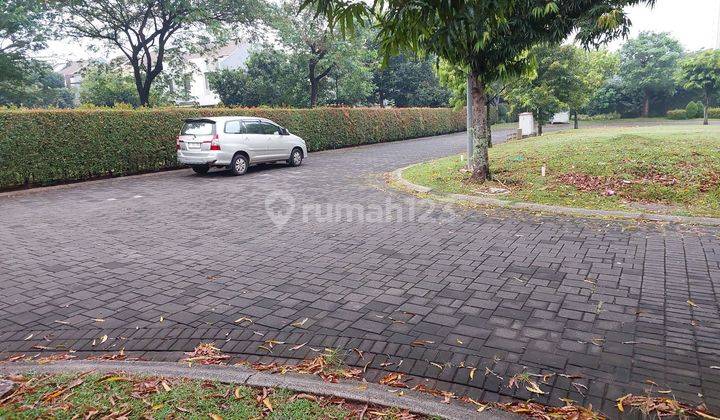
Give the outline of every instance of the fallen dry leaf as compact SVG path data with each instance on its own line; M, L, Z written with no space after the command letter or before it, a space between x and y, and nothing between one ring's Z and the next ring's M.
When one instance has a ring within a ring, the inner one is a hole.
M526 389L531 392L537 394L542 395L546 394L539 388L538 384L533 381L528 381L528 384L526 385Z
M300 328L304 326L304 325L308 320L308 318L304 318L302 321L298 321L291 324L293 326L297 328Z
M239 318L234 321L236 323L249 322L251 325L253 322L253 320L247 317L243 317L245 316Z
M291 346L290 350L294 351L299 349L303 347L308 343L306 342L292 347Z

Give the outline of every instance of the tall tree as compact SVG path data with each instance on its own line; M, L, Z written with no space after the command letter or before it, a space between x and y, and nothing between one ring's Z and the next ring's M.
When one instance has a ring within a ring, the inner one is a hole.
M209 80L211 88L216 91L225 105L246 106L251 107L264 105L269 106L307 106L307 81L304 77L305 67L288 52L266 45L251 54L245 64L245 69L240 68L231 70L225 69L211 75Z
M88 67L83 72L83 79L80 85L80 100L81 104L88 104L97 106L112 107L118 104L125 104L135 106L139 106L139 98L134 86L133 78L123 73L119 70L109 65L97 63Z
M69 36L107 42L121 51L132 69L135 85L141 106L149 104L152 85L163 70L166 57L172 39L176 40L189 33L206 34L212 37L224 35L241 25L252 22L261 14L263 7L261 0L69 0L59 3L59 11L63 14L62 31ZM203 43L208 42L208 37L196 36L197 41ZM188 44L190 38L186 37L180 44Z
M22 80L25 73L25 67L31 64L27 63L27 53L43 48L48 35L47 22L50 17L47 2L38 0L2 0L0 4L0 81L7 80Z
M584 45L598 44L618 36L627 34L629 22L623 10L624 6L640 3L653 3L652 0L457 0L453 1L429 0L374 0L372 4L348 0L305 0L305 5L313 8L345 31L355 27L359 21L372 19L378 27L381 50L389 57L402 50L433 54L466 71L469 76L473 106L473 126L469 128L474 139L473 180L482 181L490 177L488 150L490 139L486 116L486 93L487 85L506 75L521 73L531 65L526 52L533 46L544 42L559 43L573 32Z
M376 100L382 105L384 100L392 101L395 106L402 107L440 107L449 105L450 94L449 90L440 84L438 77L434 69L436 60L431 56L410 58L403 54L390 58L386 66L378 66L372 75L376 85Z
M335 75L334 81L339 81L341 77L351 75L359 77L358 82L366 86L369 82L370 74L365 72L362 63L365 57L364 33L360 31L352 37L346 39L340 35L337 29L330 26L327 19L322 16L316 16L308 10L300 10L300 0L286 0L280 7L275 17L270 20L271 25L277 29L280 43L294 55L296 59L305 63L306 75L309 85L309 104L311 108L317 106L321 98L321 86ZM353 68L361 71L364 75L353 72ZM334 87L336 99L339 88Z
M623 45L620 52L620 73L625 84L641 91L643 96L641 116L646 117L650 115L650 103L652 98L661 98L671 95L675 89L675 82L673 77L677 64L683 53L683 49L679 42L666 33L642 32L637 38L630 40Z
M542 135L543 127L556 112L566 109L576 112L583 99L585 85L579 72L576 47L572 46L539 45L533 48L531 54L537 63L533 72L523 76L518 76L511 81L508 98L515 109L533 112L538 126L538 134Z
M7 105L34 108L69 108L73 106L74 100L74 94L66 88L62 76L54 71L47 63L30 59L19 62L16 67L22 74L22 80L0 80L0 106Z
M711 94L716 93L720 90L720 50L708 50L693 54L681 60L677 77L680 84L686 89L693 89L700 90L703 98L703 115L704 119L703 124L708 126L708 110Z

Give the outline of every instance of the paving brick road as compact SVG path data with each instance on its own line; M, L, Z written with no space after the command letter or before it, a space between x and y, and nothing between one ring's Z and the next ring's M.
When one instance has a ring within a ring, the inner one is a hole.
M613 400L627 393L642 393L645 388L671 389L677 398L720 411L720 357L720 229L596 220L444 206L387 189L380 174L400 166L461 151L465 135L459 134L312 154L302 167L264 166L238 178L218 172L200 178L188 170L102 181L0 197L0 359L16 353L37 354L39 346L60 351L73 348L80 355L124 349L157 360L176 360L200 342L212 342L241 359L269 360L262 342L276 339L272 356L287 359L312 357L319 348L334 347L345 349L348 363L365 367L375 380L386 369L428 379L430 385L490 401L513 396L561 405L559 398L571 398L617 416ZM509 377L524 371L536 374L556 373L541 385L545 396L507 387ZM478 368L472 380L469 367Z

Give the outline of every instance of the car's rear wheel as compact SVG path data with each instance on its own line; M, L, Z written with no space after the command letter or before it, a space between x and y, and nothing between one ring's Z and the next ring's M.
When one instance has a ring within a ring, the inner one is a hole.
M231 162L230 167L231 172L235 175L242 175L246 173L249 165L248 159L244 155L240 154L236 154L233 158Z
M292 150L291 155L287 162L290 166L296 167L301 165L303 160L303 153L301 149L297 148L296 148Z
M211 166L207 165L192 165L191 167L193 171L197 174L202 175L207 174Z

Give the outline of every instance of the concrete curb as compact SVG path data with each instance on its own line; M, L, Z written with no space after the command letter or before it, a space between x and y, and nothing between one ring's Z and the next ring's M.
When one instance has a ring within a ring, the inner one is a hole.
M681 223L697 225L720 226L720 218L701 217L679 216L638 212L630 212L610 210L598 210L523 202L518 202L487 197L483 197L459 194L433 192L432 188L415 184L405 179L401 174L406 170L423 163L418 163L394 170L391 174L392 178L403 187L417 193L429 194L435 198L457 203L462 202L468 202L479 205L517 209L556 214L600 218L611 218L631 220L643 220L660 222Z
M0 365L0 375L28 373L53 373L93 371L103 373L116 372L120 371L133 374L149 376L180 377L201 380L211 380L257 387L278 387L300 392L325 396L334 396L357 401L391 407L397 407L428 416L437 416L448 419L465 420L471 418L483 420L498 419L517 420L519 416L496 409L488 409L480 413L470 406L454 401L449 404L443 403L437 398L411 390L404 390L404 396L397 396L398 388L391 388L383 385L346 380L335 383L326 382L316 376L293 374L273 374L262 372L243 366L209 366L195 365L191 367L181 363L133 361L94 361L73 360L53 362L46 364L12 362Z

